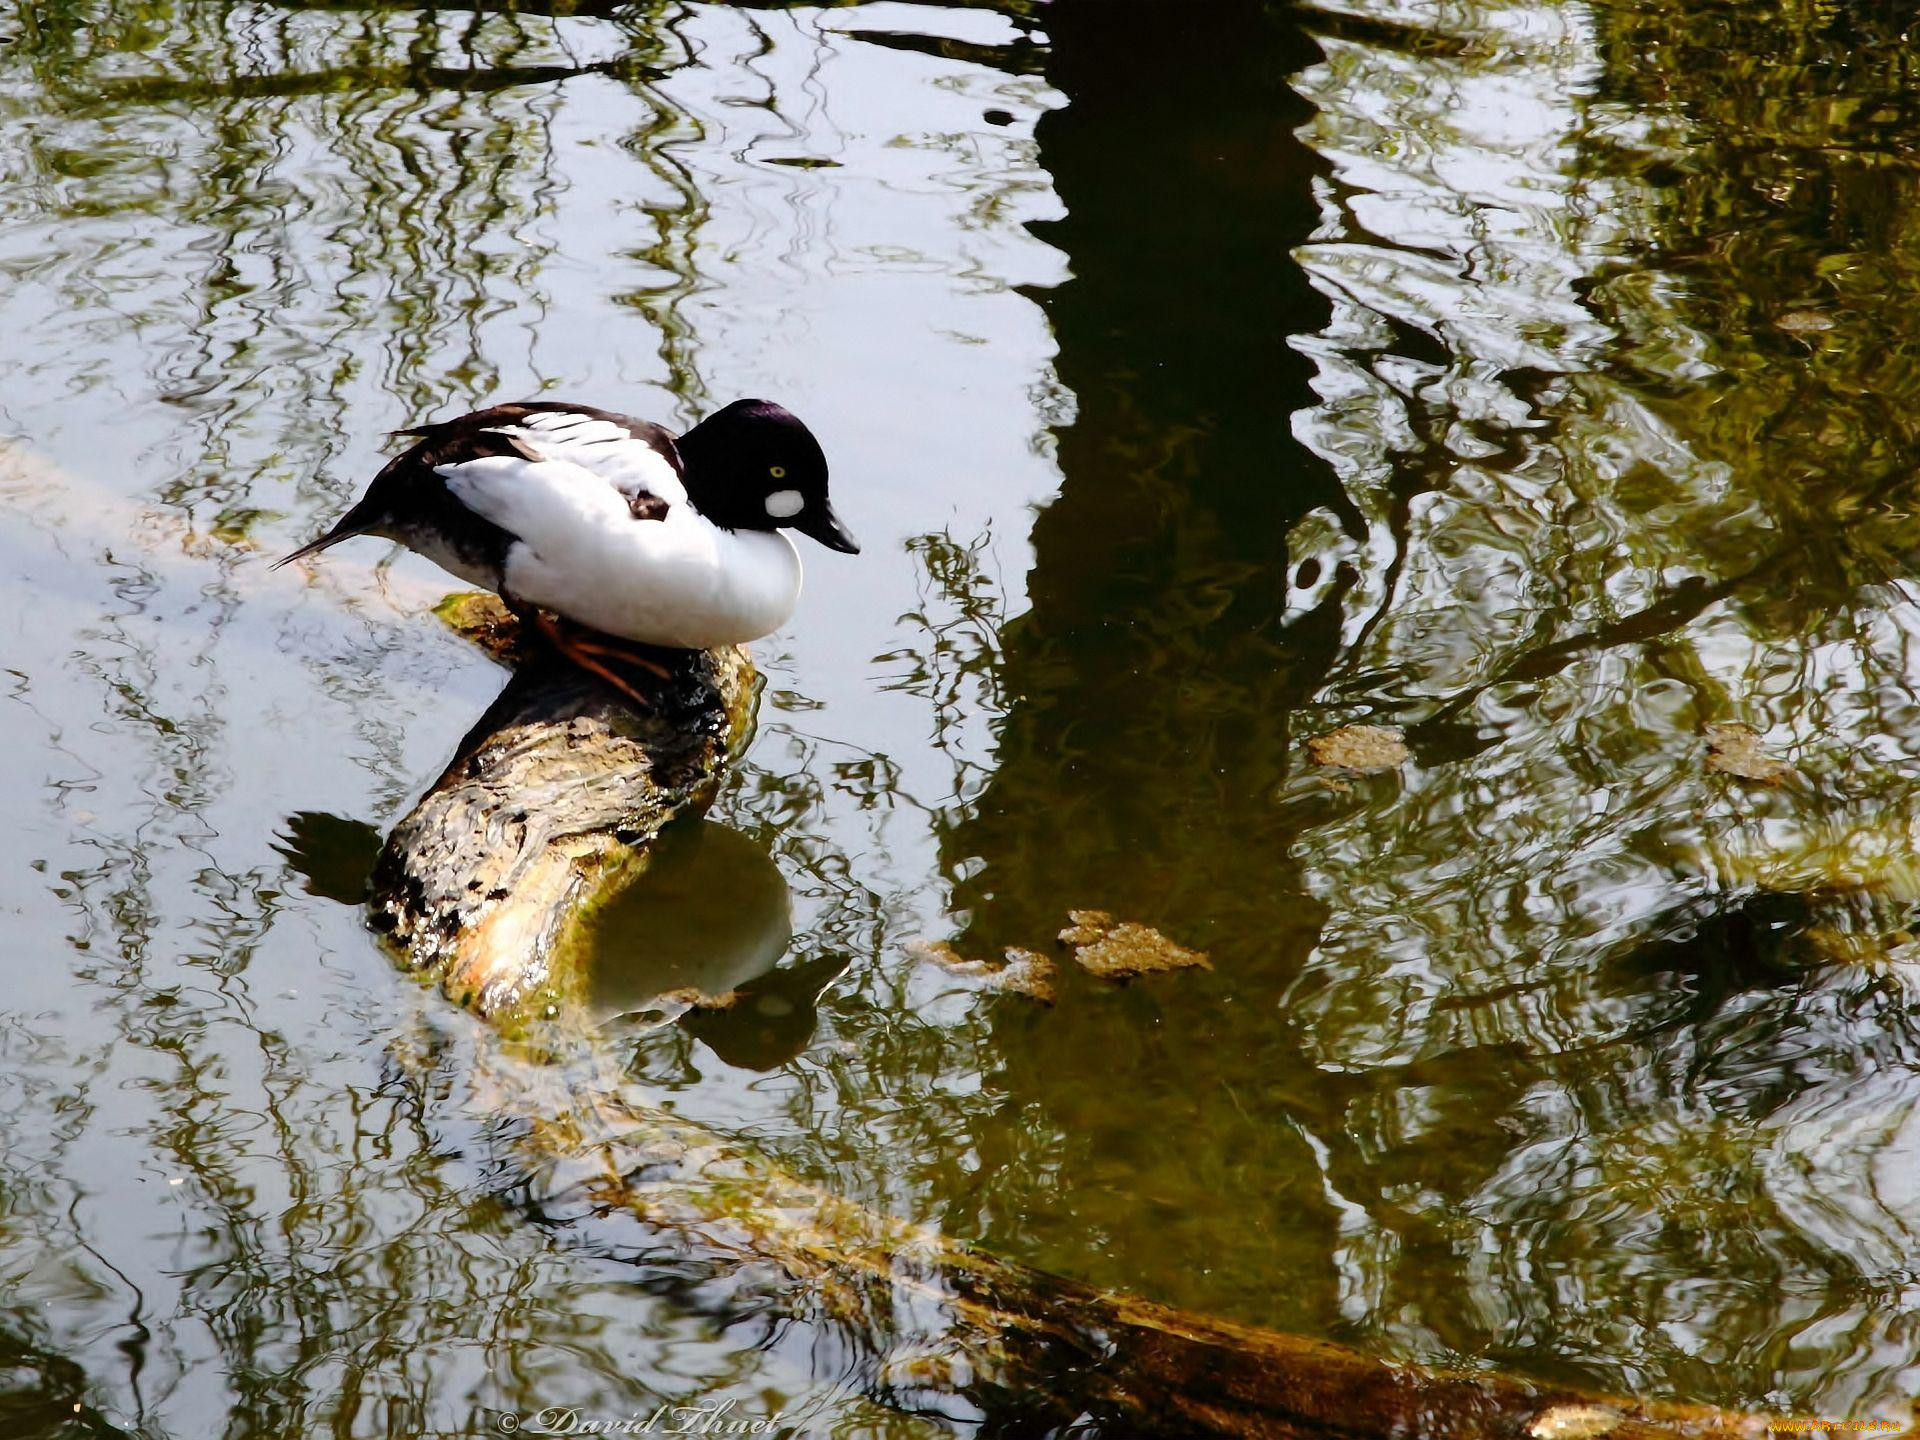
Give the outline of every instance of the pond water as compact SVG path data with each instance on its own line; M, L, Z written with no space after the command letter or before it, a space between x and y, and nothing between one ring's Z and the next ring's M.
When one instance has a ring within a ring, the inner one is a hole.
M648 1092L833 1191L1051 1272L1388 1356L1757 1409L1899 1419L1920 1380L1920 968L1920 478L1920 88L1900 6L1781 0L1340 0L1310 8L1183 0L755 5L44 0L0 17L0 716L0 915L0 1427L13 1436L468 1435L551 1404L610 1414L728 1398L808 1435L932 1435L802 1327L747 1327L637 1264L530 1221L462 1075L486 1028L390 964L356 904L368 859L503 681L428 611L449 584L425 562L363 540L307 572L266 568L358 494L398 427L502 398L558 394L680 424L743 394L781 399L822 436L859 558L812 549L800 615L755 652L767 679L756 739L705 822L673 835L653 878L601 919L596 996L613 1015L668 983L748 984L742 1010L609 1033ZM1079 907L1101 907L1209 952L1215 967L1116 988L1067 972L1056 1007L983 991L915 958L912 941L1041 949ZM1328 776L1304 741L1352 721L1402 727L1412 758L1388 773ZM1748 723L1794 773L1772 788L1708 771L1704 730Z

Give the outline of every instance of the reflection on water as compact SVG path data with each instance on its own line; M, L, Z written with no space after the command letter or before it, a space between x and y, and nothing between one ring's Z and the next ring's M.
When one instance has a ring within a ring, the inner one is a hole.
M1363 537L1329 514L1317 527L1323 569L1347 562L1363 578L1343 604L1342 652L1313 701L1331 719L1364 713L1408 724L1417 764L1365 804L1342 804L1304 831L1296 852L1330 911L1313 957L1285 995L1317 1064L1363 1075L1421 1074L1419 1094L1479 1094L1477 1135L1424 1134L1404 1081L1377 1092L1346 1129L1413 1171L1451 1155L1441 1204L1424 1176L1402 1194L1359 1186L1341 1246L1356 1326L1515 1364L1762 1400L1816 1395L1823 1414L1881 1405L1910 1383L1903 1308L1902 1209L1880 1176L1899 1153L1915 1039L1897 941L1915 893L1883 860L1910 832L1910 786L1896 750L1913 717L1907 605L1879 518L1908 508L1909 428L1859 413L1874 385L1835 323L1825 363L1780 323L1828 324L1851 256L1876 248L1839 198L1868 182L1825 134L1796 175L1750 173L1722 148L1767 133L1746 89L1772 82L1779 46L1808 47L1798 80L1833 84L1820 52L1863 67L1849 83L1899 93L1886 34L1752 33L1709 81L1662 42L1672 25L1590 8L1474 6L1417 17L1449 50L1419 60L1337 22L1301 87L1319 108L1310 136L1330 162L1322 225L1300 259L1335 304L1330 324L1307 342L1321 399L1302 430L1368 518ZM1724 719L1757 724L1804 775L1784 792L1758 795L1706 776L1699 731ZM1454 1302L1409 1304L1412 1249L1424 1284L1451 1279ZM1816 897L1863 874L1895 883L1879 898ZM1820 216L1780 214L1803 187L1822 190Z
M375 467L384 430L500 395L562 392L679 422L740 393L778 396L824 435L867 555L814 573L796 625L764 645L760 738L714 809L600 918L599 1006L611 1020L681 986L739 993L733 1008L608 1028L630 1073L707 1126L750 1134L798 1174L1022 1260L1179 1304L1421 1358L1820 1415L1894 1415L1913 1386L1915 771L1916 230L1907 183L1920 108L1900 19L1872 6L1342 0L1301 12L1251 1L803 7L61 2L0 19L0 271L5 272L4 649L10 1003L0 1015L0 1415L47 1435L73 1415L144 1434L470 1434L499 1410L725 1397L838 1434L914 1434L798 1328L773 1340L557 1244L502 1197L500 1122L468 1063L487 1035L391 970L357 920L368 851L484 707L500 675L424 616L441 583L414 559L267 580L255 551L306 533ZM1077 907L1103 907L1209 951L1217 968L1109 990L1069 973L1055 1009L954 987L906 942L1042 946ZM1303 739L1351 720L1403 726L1412 762L1332 788L1303 761ZM1754 724L1796 775L1774 791L1707 774L1699 732L1722 720Z
M589 1006L597 1014L614 1018L650 1006L668 991L692 990L708 998L721 997L772 969L786 953L792 938L791 900L784 878L763 845L724 825L700 819L668 830L652 850L644 873L593 914L588 939L596 959L589 983Z
M366 901L374 868L384 840L377 828L358 821L322 812L300 812L287 817L279 844L274 847L292 870L300 875L306 892L348 905L361 905Z
M818 1007L824 991L845 973L845 958L827 954L794 966L773 970L747 980L737 988L731 1004L722 1009L698 1008L683 1021L683 1027L728 1066L743 1070L771 1071L796 1059L811 1046L819 1024Z

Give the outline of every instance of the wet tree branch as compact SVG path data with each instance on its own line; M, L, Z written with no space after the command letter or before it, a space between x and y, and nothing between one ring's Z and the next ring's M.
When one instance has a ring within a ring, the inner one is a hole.
M489 1017L503 1017L537 999L548 1005L563 1001L580 978L569 947L579 921L640 859L646 844L676 815L703 810L749 720L754 671L743 649L689 653L670 679L653 687L654 709L643 713L580 668L545 655L524 659L509 684L463 741L453 762L390 836L372 876L371 924L386 936L404 965L438 980L451 994ZM470 623L496 626L510 654L525 656L497 607L481 606Z

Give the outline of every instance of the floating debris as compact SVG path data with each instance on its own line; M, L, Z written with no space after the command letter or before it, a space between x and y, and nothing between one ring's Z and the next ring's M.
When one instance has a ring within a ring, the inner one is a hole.
M1109 912L1097 910L1074 910L1069 912L1070 925L1059 932L1059 939L1070 946L1094 943L1106 934L1118 923Z
M933 964L954 974L972 978L978 978L993 974L1000 968L985 961L973 960L960 956L950 943L919 937L907 940L905 947L916 959Z
M1055 1001L1054 982L1056 967L1050 958L1035 951L1014 947L1005 950L1007 965L998 974L995 988L1008 993L1023 994L1045 1005L1052 1005Z
M1206 954L1182 946L1150 927L1130 922L1118 922L1110 913L1096 910L1069 911L1070 925L1059 933L1060 941L1074 948L1074 961L1096 976L1105 980L1124 981L1146 974L1193 968L1212 969L1211 961Z
M1542 1413L1529 1427L1527 1433L1534 1440L1594 1440L1615 1430L1626 1418L1624 1413L1610 1406L1594 1404L1556 1406Z
M1831 316L1816 310L1802 309L1786 312L1776 317L1774 323L1777 328L1789 334L1799 335L1831 331L1836 323Z
M1375 772L1397 768L1411 756L1403 738L1403 732L1395 728L1367 725L1349 725L1310 739L1306 743L1311 758L1316 765L1362 772Z
M1780 785L1793 775L1793 768L1785 762L1765 754L1761 747L1762 733L1749 726L1735 721L1709 725L1705 730L1708 746L1706 762L1708 770L1771 786Z
M1037 952L1016 947L1007 949L1002 963L968 959L958 954L949 942L918 938L907 942L906 949L918 959L936 965L952 974L980 981L984 988L997 992L1023 995L1045 1005L1054 1005L1056 998L1054 984L1056 968L1052 960Z

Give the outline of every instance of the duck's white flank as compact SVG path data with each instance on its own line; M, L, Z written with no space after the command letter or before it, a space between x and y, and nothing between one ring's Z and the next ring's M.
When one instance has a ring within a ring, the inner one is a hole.
M801 584L800 557L782 532L721 530L695 512L670 461L617 426L570 416L539 415L511 431L544 458L488 457L439 469L457 500L518 538L507 551L503 580L508 593L610 634L651 644L696 648L755 640L784 624L797 605ZM635 519L630 500L638 493L654 494L670 504L661 520Z

